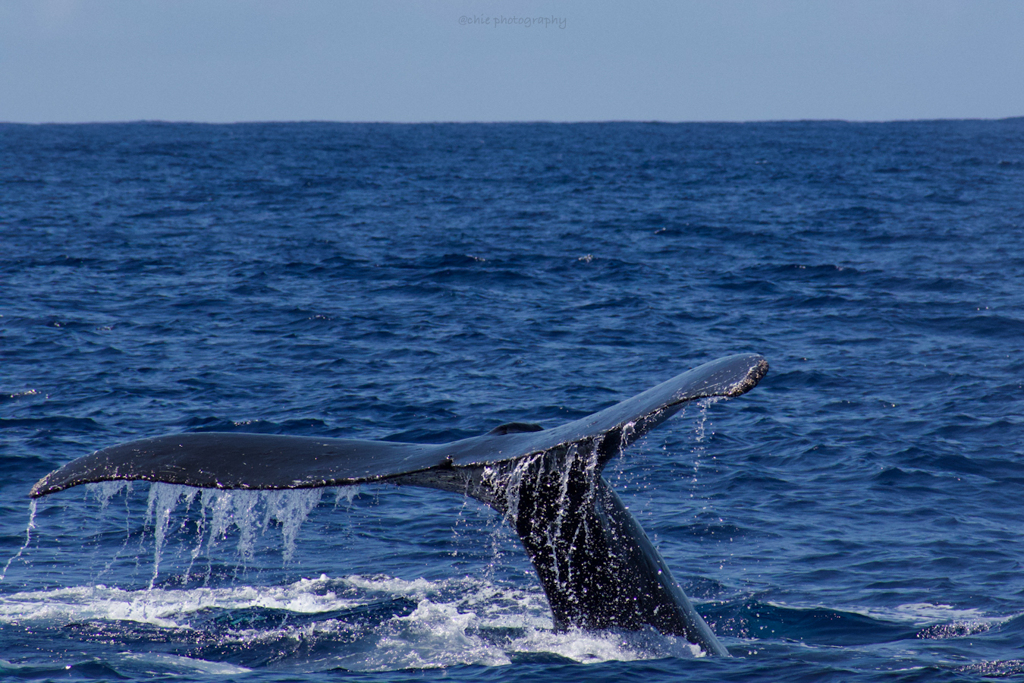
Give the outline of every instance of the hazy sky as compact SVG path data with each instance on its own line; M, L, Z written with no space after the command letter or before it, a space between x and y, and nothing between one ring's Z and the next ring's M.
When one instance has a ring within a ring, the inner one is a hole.
M627 1L437 0L0 0L0 122L73 122L154 119L178 121L329 120L341 121L702 120L993 118L1024 115L1024 3L1019 0L635 0Z

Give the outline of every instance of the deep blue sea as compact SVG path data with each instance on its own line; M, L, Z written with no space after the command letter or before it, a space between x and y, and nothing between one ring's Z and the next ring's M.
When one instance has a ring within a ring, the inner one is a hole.
M332 123L0 125L0 678L5 680L346 681L976 681L1024 674L1024 120L882 123L362 125ZM287 493L202 492L163 485L87 485L40 499L31 510L28 490L43 475L95 449L138 438L188 431L237 431L435 443L473 436L510 420L555 426L611 405L703 362L738 352L761 352L772 366L762 384L741 398L693 404L613 462L607 474L732 657L703 658L682 640L653 633L555 631L540 584L515 535L497 514L473 500L431 490L381 485Z

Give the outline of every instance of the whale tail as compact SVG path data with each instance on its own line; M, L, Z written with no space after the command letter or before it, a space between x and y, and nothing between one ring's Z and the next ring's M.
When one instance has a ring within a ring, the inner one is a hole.
M39 481L29 494L36 498L81 484L113 480L142 480L218 489L284 489L350 485L377 482L427 487L469 495L500 511L514 526L546 591L557 628L618 628L638 630L649 626L700 645L708 654L728 654L678 586L657 550L601 474L606 464L621 451L695 399L738 396L752 389L768 371L763 357L746 353L709 362L587 417L549 429L526 423L503 424L486 434L446 444L423 444L238 433L188 433L150 438L109 447L72 461Z

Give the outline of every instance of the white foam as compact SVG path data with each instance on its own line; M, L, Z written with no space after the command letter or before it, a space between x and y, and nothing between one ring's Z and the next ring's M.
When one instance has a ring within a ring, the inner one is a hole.
M979 620L987 618L981 611L973 608L963 609L958 609L946 604L920 603L907 603L896 607L892 613L898 620L911 621L917 623L925 623L937 621L972 620Z
M427 595L437 592L440 584L422 578L413 580L406 580L384 576L364 577L357 575L351 575L344 580L349 584L361 589L383 592L395 596L407 597L413 599L424 599Z
M996 626L1020 615L998 616L988 615L976 608L956 608L948 604L923 602L902 604L892 608L822 608L826 609L838 609L872 618L886 621L903 623L923 629L917 633L918 638L939 640L966 636L985 632ZM773 603L768 603L781 608L800 609L802 608Z
M399 618L400 631L382 640L376 655L363 662L367 670L392 670L402 668L428 668L460 664L501 665L510 663L516 654L531 653L553 654L579 662L627 661L666 657L686 658L703 656L701 649L680 638L665 636L653 630L635 633L567 631L555 633L546 600L539 591L524 591L469 577L441 582L409 581L387 577L350 576L345 579L347 584L418 600L417 609L406 617ZM519 634L499 647L483 635L490 629L513 630ZM449 602L442 602L442 595L458 595ZM355 667L355 662L348 661L346 666Z
M1008 617L995 617L985 614L980 610L972 608L959 609L947 604L926 603L909 603L886 609L871 608L860 610L850 610L870 617L907 623L917 626L921 626L938 623L971 622L981 622L994 623L1004 620Z
M479 618L472 613L462 612L453 604L438 604L423 599L409 616L398 618L394 634L383 637L378 643L375 651L366 656L362 662L351 662L350 666L361 670L376 671L388 671L413 668L441 668L463 664L472 664L494 666L511 664L511 660L504 651L471 632L479 627Z
M140 590L130 591L99 585L0 595L0 624L17 624L39 628L59 628L68 624L95 621L130 621L167 629L193 630L189 616L206 609L237 610L263 608L309 614L336 612L380 603L381 595L415 601L414 609L370 625L373 648L339 646L330 664L352 670L385 671L413 668L439 668L462 664L500 666L509 664L522 653L548 653L579 662L627 661L652 658L700 656L699 649L682 640L652 631L633 634L608 632L554 631L544 596L537 588L523 590L468 577L435 582L422 579L351 576L335 581L322 574L318 579L304 579L285 586ZM335 617L311 623L263 629L244 628L220 633L221 648L251 649L281 638L316 641L323 635L350 631L353 627ZM245 671L232 665L163 655L135 652L133 659L174 669L221 675Z
M535 630L514 643L517 653L552 653L582 663L596 663L608 661L631 661L671 657L678 658L695 658L706 656L701 648L681 638L663 635L653 630L633 633L594 632L572 631L561 633L550 631Z
M43 626L59 626L82 621L127 621L149 624L164 628L190 628L184 617L204 609L245 609L257 607L303 613L317 613L350 608L359 602L338 597L334 591L322 589L328 578L322 577L316 580L304 579L283 587L264 587L200 588L181 590L150 589L140 590L125 590L102 585L24 592L0 596L0 623L36 624Z
M203 660L173 655L153 653L141 653L137 654L121 654L116 661L143 664L149 669L155 665L169 669L172 673L180 673L184 671L219 676L234 675L250 673L251 669L226 663Z

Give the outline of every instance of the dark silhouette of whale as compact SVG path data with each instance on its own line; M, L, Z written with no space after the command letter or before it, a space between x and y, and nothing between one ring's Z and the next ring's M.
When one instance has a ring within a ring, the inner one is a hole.
M80 484L113 480L142 480L217 489L284 489L338 486L372 482L420 486L469 495L499 511L514 526L546 592L557 628L642 630L647 627L685 638L712 655L729 655L679 587L659 553L601 474L609 460L691 401L708 397L735 397L752 389L766 373L769 365L761 356L750 354L727 357L701 365L629 399L581 419L550 429L527 423L505 423L485 435L438 445L241 433L187 433L140 440L110 447L80 458L47 475L31 489L32 498L54 493Z

